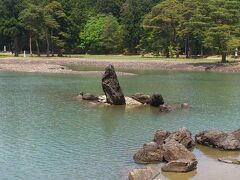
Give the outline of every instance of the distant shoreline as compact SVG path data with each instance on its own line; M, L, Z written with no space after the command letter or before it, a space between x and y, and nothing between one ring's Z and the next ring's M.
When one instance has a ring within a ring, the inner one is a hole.
M21 57L16 58L12 57L5 58L0 58L0 71L28 72L54 73L73 74L102 74L98 69L102 69L109 64L113 64L117 71L122 71L127 72L133 70L155 70L178 71L207 72L217 72L236 73L240 73L240 64L237 62L224 64L220 63L212 62L193 62L195 63L186 62L159 60L133 59L108 59L86 58L76 58L60 57L62 58L54 57L32 57L34 58L29 57L25 58ZM134 75L131 73L122 73L122 75ZM74 67L82 67L79 69Z

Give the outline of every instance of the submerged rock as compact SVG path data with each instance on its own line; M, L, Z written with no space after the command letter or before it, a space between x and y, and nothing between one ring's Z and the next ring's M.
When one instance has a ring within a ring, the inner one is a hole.
M203 131L197 134L196 133L195 139L198 144L202 144L203 145L221 149L228 150L240 150L240 143L239 130L235 131L232 133L226 133L221 131L215 130L206 130L208 131Z
M150 102L150 96L142 93L137 93L133 95L130 97L137 101L143 104L149 104Z
M219 158L218 161L231 164L235 164L240 165L240 156L239 158L229 157L222 157L224 158Z
M160 112L167 112L165 113L173 111L173 109L172 105L166 103L161 105L160 106Z
M189 109L190 107L190 105L189 104L185 102L186 103L182 103L181 106L182 109Z
M102 87L105 94L107 98L107 103L114 105L125 105L125 98L119 83L115 70L113 66L114 65L110 65L106 67L105 72L102 78Z
M84 100L93 101L97 101L98 100L98 96L95 95L90 93L84 93L82 96L83 101Z
M148 167L147 168L141 169L135 169L131 171L130 171L128 176L129 180L149 180L153 179L157 180L156 178L160 173L159 171L154 168ZM157 179L160 180L160 178Z
M191 161L183 159L178 159L180 160L171 161L165 165L161 167L162 171L169 172L189 172L196 169L197 168L197 164L198 164L196 160Z
M159 107L159 106L164 104L164 100L161 94L155 93L157 94L153 94L150 98L150 105L155 107Z

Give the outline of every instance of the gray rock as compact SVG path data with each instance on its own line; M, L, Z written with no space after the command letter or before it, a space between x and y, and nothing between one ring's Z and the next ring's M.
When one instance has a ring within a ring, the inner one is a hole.
M162 171L167 172L189 172L195 170L197 167L198 162L195 160L191 161L183 159L178 159L180 160L171 161L162 167Z
M107 103L114 105L125 105L125 98L119 83L115 70L113 66L114 65L110 65L106 67L105 72L102 78L102 87L105 94L107 98Z

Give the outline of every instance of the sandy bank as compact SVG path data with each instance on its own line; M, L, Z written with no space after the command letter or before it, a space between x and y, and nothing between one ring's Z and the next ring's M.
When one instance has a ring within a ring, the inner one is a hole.
M211 63L191 63L171 61L155 60L147 60L141 59L137 60L111 59L99 59L69 58L62 58L52 57L48 58L44 57L40 58L35 57L33 58L27 57L29 58L0 58L0 70L6 71L35 72L58 73L83 74L98 74L103 72L90 71L92 72L80 71L74 71L66 67L72 65L76 65L92 67L98 68L107 66L109 64L113 64L117 68L124 70L164 70L187 71L199 71L204 72L202 71L225 72L240 72L240 64L236 63L231 64ZM132 75L130 74L122 73L122 75Z

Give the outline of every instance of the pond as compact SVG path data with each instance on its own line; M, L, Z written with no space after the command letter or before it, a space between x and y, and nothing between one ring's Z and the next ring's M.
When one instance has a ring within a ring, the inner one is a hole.
M158 109L147 107L130 108L116 107L96 106L80 101L75 98L80 91L102 94L101 83L101 77L73 75L0 72L0 169L1 179L59 179L78 179L91 180L95 179L104 180L126 179L128 171L133 168L141 167L133 162L132 157L135 151L142 147L143 143L151 140L157 129L175 130L181 127L187 127L194 135L198 132L207 129L217 129L229 132L240 128L240 74L234 74L177 72L154 72L142 73L136 76L124 76L119 78L125 95L129 95L139 92L149 93L160 92L167 102L174 103L188 102L193 108L189 110L181 110L166 114L161 114ZM162 179L218 179L240 179L239 166L217 162L217 158L228 155L240 156L240 152L225 152L199 146L194 151L199 163L197 170L187 174L165 173L161 174Z

